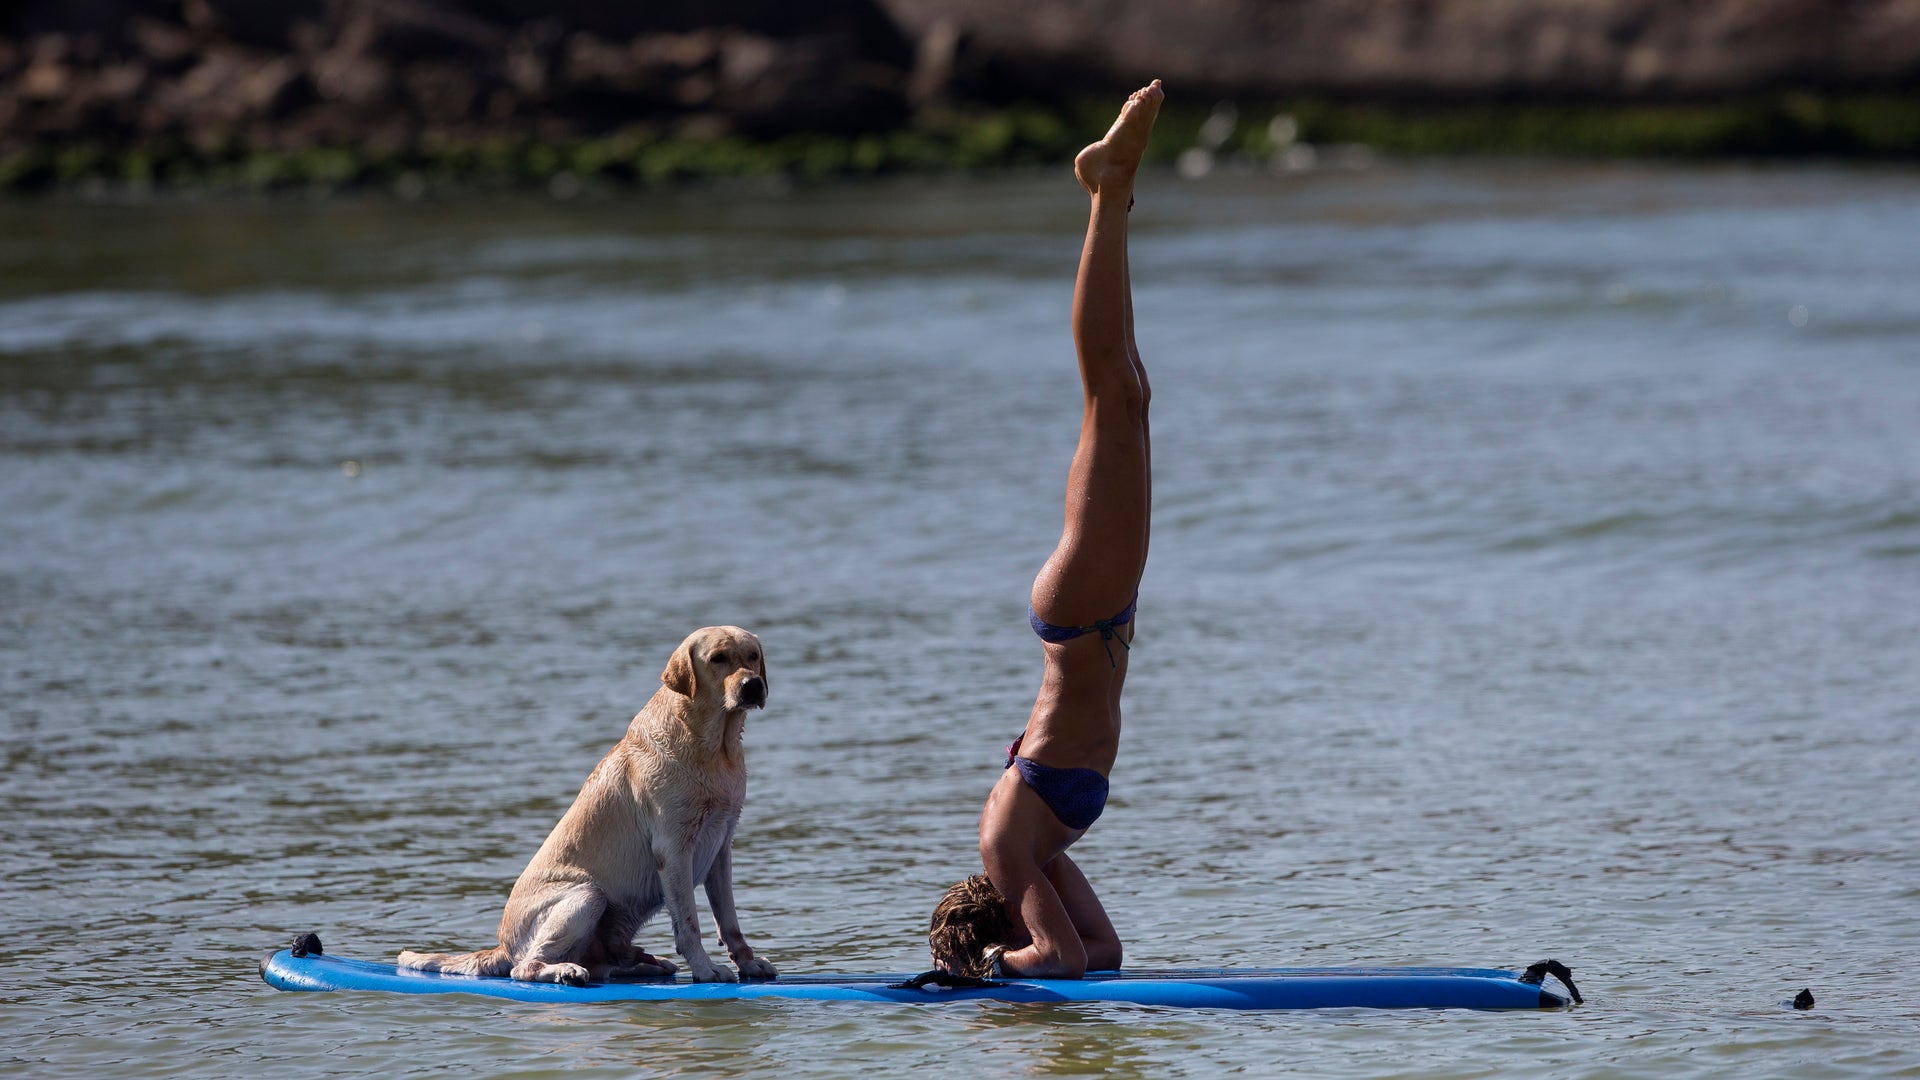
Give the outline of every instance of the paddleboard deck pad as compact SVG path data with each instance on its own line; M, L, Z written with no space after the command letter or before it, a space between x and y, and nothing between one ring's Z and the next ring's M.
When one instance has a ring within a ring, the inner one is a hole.
M1119 1002L1161 1007L1260 1010L1340 1008L1527 1010L1567 1007L1569 999L1542 987L1541 974L1552 972L1579 1001L1565 968L1549 960L1522 972L1494 969L1419 967L1130 970L1089 974L1081 980L1007 978L966 987L918 986L904 975L782 975L777 980L730 983L692 983L676 977L573 986L426 972L321 954L308 934L293 948L276 951L260 961L263 980L283 991L367 990L417 994L461 993L543 1003L646 1002L782 999L907 1003L989 1000L1036 1003Z

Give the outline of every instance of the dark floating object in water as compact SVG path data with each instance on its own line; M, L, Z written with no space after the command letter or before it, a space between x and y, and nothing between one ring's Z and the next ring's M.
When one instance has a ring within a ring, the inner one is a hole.
M1809 989L1804 988L1792 999L1791 1006L1797 1010L1811 1010L1815 1003L1815 998Z

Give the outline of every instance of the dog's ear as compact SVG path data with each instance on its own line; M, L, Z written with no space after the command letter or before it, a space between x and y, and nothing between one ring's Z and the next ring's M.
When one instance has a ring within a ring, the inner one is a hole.
M691 644L683 642L673 653L660 679L665 687L684 697L693 698L697 696L699 688L697 668L691 654Z

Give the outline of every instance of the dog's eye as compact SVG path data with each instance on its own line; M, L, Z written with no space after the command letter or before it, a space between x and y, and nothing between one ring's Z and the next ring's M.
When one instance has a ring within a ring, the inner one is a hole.
M730 664L730 659L726 652L721 652L712 655L709 659L709 664Z

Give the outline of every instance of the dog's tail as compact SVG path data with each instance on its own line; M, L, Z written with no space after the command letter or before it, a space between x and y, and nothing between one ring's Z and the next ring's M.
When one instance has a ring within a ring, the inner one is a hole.
M425 971L482 976L507 976L513 967L513 961L505 945L498 945L491 949L461 954L446 954L424 953L408 950L400 953L397 962L399 967Z

